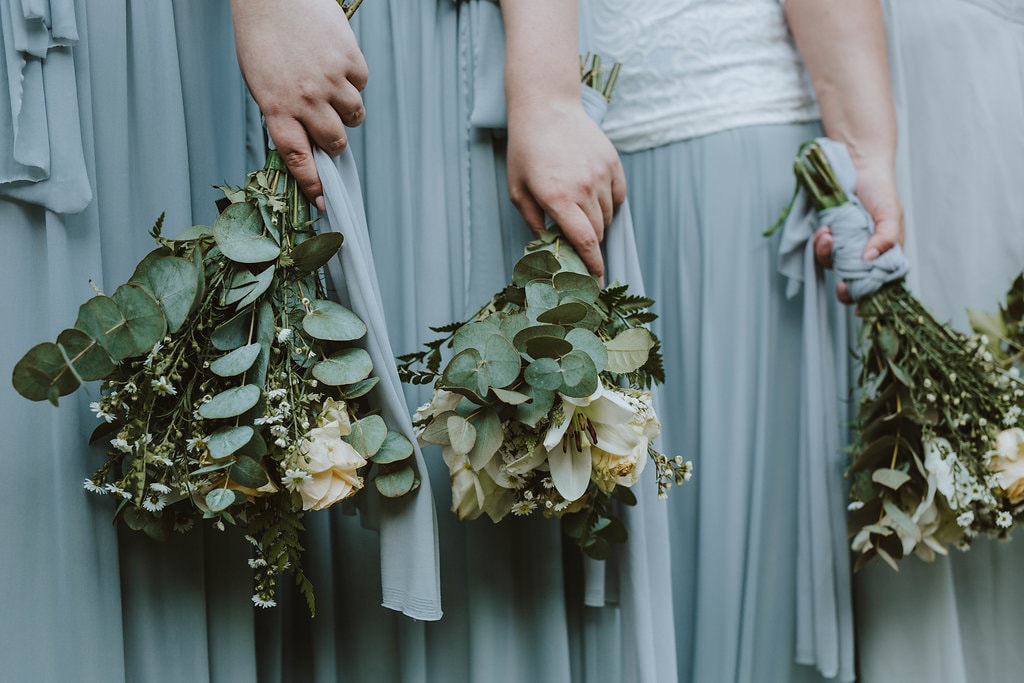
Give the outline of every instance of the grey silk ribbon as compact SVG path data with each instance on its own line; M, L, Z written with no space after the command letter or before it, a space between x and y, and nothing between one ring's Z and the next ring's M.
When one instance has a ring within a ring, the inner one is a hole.
M368 512L379 512L380 518L382 604L416 619L439 620L441 615L437 522L426 465L417 443L389 339L355 163L350 149L333 159L321 150L315 149L315 159L323 187L326 206L326 223L321 229L342 232L346 241L338 257L328 262L328 271L339 296L368 326L365 347L372 359L375 375L381 379L372 396L391 429L400 432L414 445L414 458L421 482L417 490L399 499L382 498L371 486L369 493L377 499Z

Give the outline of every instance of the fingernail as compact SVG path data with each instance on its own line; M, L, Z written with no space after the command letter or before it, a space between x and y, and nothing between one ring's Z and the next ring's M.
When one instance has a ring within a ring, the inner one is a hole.
M864 260L869 262L875 260L879 256L879 252L876 248L872 247L867 250L864 255Z
M326 211L326 205L323 196L318 196L314 201L315 206L317 207L319 211L324 212Z

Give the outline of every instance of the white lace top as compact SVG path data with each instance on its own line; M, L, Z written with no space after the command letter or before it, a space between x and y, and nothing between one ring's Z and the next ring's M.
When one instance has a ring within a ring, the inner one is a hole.
M635 151L742 126L803 122L819 118L813 93L785 22L782 3L777 0L590 0L596 50L605 62L618 61L623 64L603 128L621 151Z

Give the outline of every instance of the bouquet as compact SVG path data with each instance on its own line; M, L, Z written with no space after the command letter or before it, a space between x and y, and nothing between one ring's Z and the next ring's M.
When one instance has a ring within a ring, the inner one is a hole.
M855 569L877 555L896 570L898 560L912 552L928 562L954 544L965 549L978 534L1004 536L1013 523L1018 499L1000 471L998 450L1004 438L999 431L1020 416L1024 386L1018 376L999 367L984 338L968 337L939 322L904 285L907 265L897 248L866 265L859 256L875 225L854 195L853 167L829 140L828 153L816 142L804 146L795 161L795 173L821 221L834 231L836 272L846 279L862 320L860 352L859 407L848 475L851 480L849 527L853 550L859 553Z
M363 403L377 382L369 354L358 343L368 329L352 311L329 299L321 269L343 246L341 233L316 234L307 203L275 150L269 153L266 167L249 175L243 187L221 187L225 195L213 227L193 226L174 239L162 235L162 216L151 232L159 247L140 262L131 278L108 296L101 292L81 306L75 326L60 333L56 341L36 345L15 365L12 384L25 398L54 402L86 382L101 380L100 398L91 407L101 421L92 442L106 444L107 459L83 485L87 490L114 498L117 516L132 529L162 540L173 531L186 532L203 519L222 531L226 524L243 526L253 547L254 603L261 607L274 607L277 578L290 570L313 612L314 592L302 569L299 534L304 511L324 509L360 491L370 476L382 496L399 497L417 486L417 474L408 460L414 447Z
M558 230L550 230L529 244L514 268L512 282L467 321L432 329L446 336L426 344L426 350L401 356L399 374L407 382L436 385L431 401L417 411L414 420L421 443L440 444L451 478L454 511L462 521L486 514L496 523L507 515L526 516L538 510L545 516L562 518L565 532L591 557L605 559L613 544L626 542L626 528L614 514L613 500L632 505L636 500L630 489L639 479L649 457L656 467L659 498L670 486L690 479L692 463L658 453L652 443L660 428L649 387L664 380L659 340L644 326L657 316L647 310L652 300L628 294L625 285L602 289ZM454 354L442 368L441 349L447 344Z

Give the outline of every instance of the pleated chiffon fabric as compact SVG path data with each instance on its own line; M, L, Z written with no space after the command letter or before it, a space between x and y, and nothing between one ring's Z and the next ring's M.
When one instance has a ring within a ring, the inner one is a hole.
M906 250L912 266L909 282L916 295L940 317L969 332L966 308L995 312L1015 276L1024 270L1024 196L1016 188L1024 172L1024 6L1014 0L886 0L885 5L895 101L900 128L898 172L907 225ZM1024 589L1024 545L1018 532L1008 544L979 538L965 555L956 551L929 564L912 557L902 562L898 575L881 564L864 569L856 578L858 655L861 680L884 683L911 680L959 683L1016 679L1024 666L1024 655L1013 632L1019 612L1012 597Z

